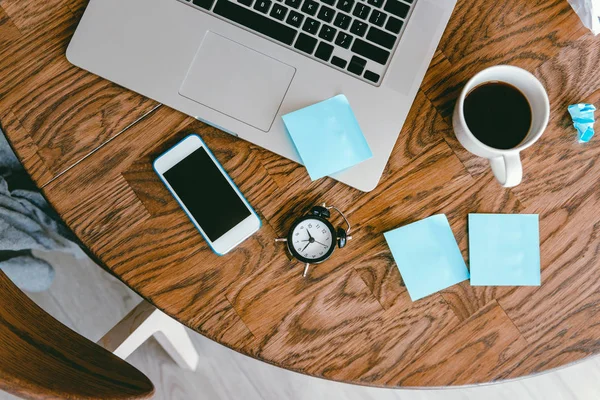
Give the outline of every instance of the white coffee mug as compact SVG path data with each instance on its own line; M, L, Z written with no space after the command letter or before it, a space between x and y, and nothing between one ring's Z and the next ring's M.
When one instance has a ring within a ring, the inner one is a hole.
M467 82L458 99L453 116L453 128L458 140L467 150L476 155L488 159L492 170L498 181L505 187L513 187L521 183L523 172L519 153L533 144L541 137L548 123L550 112L549 100L545 89L536 77L527 71L518 67L506 65L501 65L488 68L478 73ZM491 147L478 140L468 128L464 115L464 104L466 96L475 88L483 84L492 82L502 82L510 84L520 90L526 97L531 107L532 119L530 130L524 139L518 146L510 149L499 149Z

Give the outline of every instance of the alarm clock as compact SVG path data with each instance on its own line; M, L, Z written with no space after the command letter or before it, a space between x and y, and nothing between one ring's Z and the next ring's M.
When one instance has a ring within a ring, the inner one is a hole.
M295 220L292 225L286 238L275 239L279 242L286 242L289 251L292 256L306 265L302 276L306 277L311 264L319 264L330 258L336 247L343 248L351 237L349 235L351 227L346 217L339 209L334 206L328 206L324 205L312 207L310 211L305 215ZM330 209L337 211L341 216L347 226L346 230L340 227L335 228L329 220L331 216Z

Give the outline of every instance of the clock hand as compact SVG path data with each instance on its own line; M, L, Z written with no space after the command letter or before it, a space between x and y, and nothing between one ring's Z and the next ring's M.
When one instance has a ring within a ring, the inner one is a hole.
M311 243L310 242L308 243L307 244L302 250L303 252Z
M313 239L313 238L309 231L308 230L307 228L307 232L309 236L309 239Z
M315 242L324 246L324 247L328 247L328 245L326 245L320 242L315 240Z

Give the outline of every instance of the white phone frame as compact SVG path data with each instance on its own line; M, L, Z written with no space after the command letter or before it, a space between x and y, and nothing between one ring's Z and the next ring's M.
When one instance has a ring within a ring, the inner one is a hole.
M199 231L214 252L219 255L224 255L226 254L258 230L261 226L261 221L257 214L252 208L234 183L206 145L199 136L195 134L191 134L182 140L155 160L153 166L156 172L164 184L174 197L191 221ZM204 148L209 156L250 212L250 215L223 235L213 242L209 238L164 176L164 173L173 167L199 148Z

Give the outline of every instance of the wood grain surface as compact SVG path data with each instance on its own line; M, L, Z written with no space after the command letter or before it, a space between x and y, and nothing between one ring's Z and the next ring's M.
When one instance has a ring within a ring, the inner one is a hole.
M53 318L39 307L12 283L4 273L0 272L0 389L24 398L33 399L142 399L151 398L155 388L152 383L143 373L103 348L71 330Z
M159 308L204 335L245 354L285 368L320 377L375 386L428 386L470 384L523 376L566 364L600 352L600 140L579 144L566 109L569 104L586 101L600 106L600 41L583 28L566 0L497 0L459 0L377 189L365 194L325 177L312 183L303 167L71 66L65 59L65 48L86 3L82 0L37 2L29 0L0 0L0 121L24 165L61 216L106 268ZM382 233L436 213L446 213L466 259L468 212L539 213L543 284L539 287L471 287L467 281L412 303ZM534 73L548 90L552 112L549 126L539 143L523 152L524 183L511 190L498 186L485 162L462 149L451 131L451 113L460 89L473 74L488 66L503 63L517 65ZM191 132L199 133L260 215L264 227L225 258L214 255L153 172L151 162L159 154ZM354 227L354 240L325 263L313 269L309 279L301 279L301 266L291 261L274 238L285 234L295 216L318 202L333 203L346 212Z

